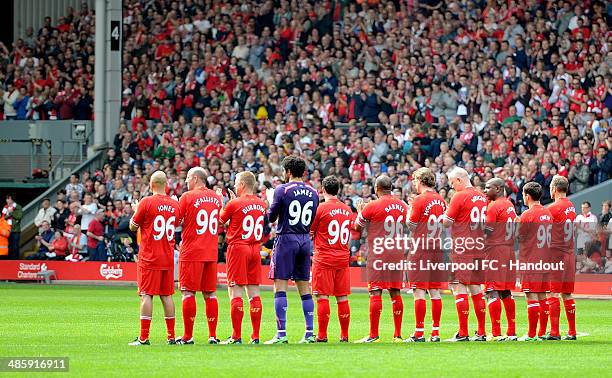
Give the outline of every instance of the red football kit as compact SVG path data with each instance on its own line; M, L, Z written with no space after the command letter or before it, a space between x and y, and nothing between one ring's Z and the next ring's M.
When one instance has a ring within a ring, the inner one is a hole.
M141 200L136 213L131 220L132 224L139 227L141 234L141 239L138 257L137 275L138 285L138 291L140 295L160 295L165 296L174 294L174 262L175 228L181 216L178 202L166 195L157 194L152 196L146 197Z
M350 259L349 244L355 216L349 207L338 199L334 198L319 205L309 233L314 237L314 251L312 274L312 281L313 295L344 296L350 294L350 272L349 263Z
M414 251L408 257L410 262L412 262L415 270L409 272L410 287L413 289L442 289L447 278L446 272L439 270L420 270L421 262L441 263L444 261L443 250L443 243L441 238L443 217L446 210L446 203L440 195L433 190L427 190L415 197L413 201L408 225L415 229L412 233L412 238L416 244Z
M557 293L571 293L574 291L575 271L574 240L574 229L573 224L576 217L576 212L573 203L567 198L562 198L549 206L548 209L552 216L553 225L552 230L551 248L550 249L552 262L563 262L563 270L552 272L551 277L551 291Z
M460 283L466 285L479 285L485 281L484 272L481 262L485 257L484 242L484 225L486 218L487 199L479 190L473 187L468 187L463 190L454 194L444 217L453 222L450 230L453 243L451 258L453 263L465 264L465 266L459 266L453 273L452 283ZM469 306L467 294L455 294L455 302L459 323L459 336L464 337L468 335L468 326ZM486 304L481 292L471 296L478 325L477 335L485 335ZM471 267L470 264L477 264Z
M218 246L219 213L222 206L222 201L216 193L209 189L199 189L186 192L181 197L179 203L183 222L182 241L179 259L179 281L181 290L192 291L214 292L216 288L217 276Z
M503 197L489 203L486 212L486 229L490 232L486 238L486 259L492 264L485 271L485 276L486 280L485 287L485 291L495 291L514 290L516 283L516 275L514 270L510 268L510 262L516 260L514 249L515 239L515 224L518 219L514 205L507 198Z
M485 254L484 249L484 232L483 228L486 217L486 212L487 200L483 193L474 187L468 187L461 191L454 194L451 200L447 211L445 217L449 220L454 222L451 228L451 232L453 240L453 250L451 256L451 261L459 263L473 263L484 258ZM479 264L478 269L467 269L455 271L453 282L465 284L480 284L484 282L484 273Z
M520 218L519 235L519 261L522 263L537 263L541 261L546 262L550 261L550 245L552 233L552 216L549 210L545 208L538 203L521 214ZM523 292L545 293L549 290L549 274L541 270L532 269L523 269L521 282Z
M553 223L551 245L551 258L553 262L563 262L563 269L560 271L553 271L551 275L550 291L554 293L570 293L574 292L575 270L574 239L574 223L576 216L576 212L573 203L567 198L562 198L549 206L548 209L552 216ZM548 300L551 326L550 333L551 336L559 336L559 320L561 311L559 298L555 296L551 296ZM568 299L566 298L563 303L568 323L568 335L576 335L576 327L575 323L576 311L575 302L573 298Z
M403 201L391 195L387 194L367 204L363 209L356 221L362 228L367 226L369 251L367 262L368 286L369 291L388 289L402 290L403 284L404 269L398 269L393 270L383 264L392 264L397 267L404 261L404 249L394 244L396 238L403 238L403 229L407 219L408 207ZM379 322L382 309L382 300L380 295L370 295L370 338L379 337ZM394 324L394 337L401 337L401 333L403 313L403 304L401 295L396 295L391 298ZM393 242L394 246L384 246L387 241Z
M252 194L248 194L229 201L221 212L219 219L222 224L230 223L226 229L226 235L228 248L226 256L227 264L227 280L229 286L259 285L261 280L261 257L260 253L266 219L266 204L261 198ZM244 313L244 303L241 295L230 300L230 311L233 331L231 337L236 340L242 338L242 321ZM259 339L259 333L262 314L262 304L259 296L249 297L249 309L253 332L250 339Z
M403 236L403 227L407 219L407 205L400 199L388 194L368 203L365 207L356 221L360 226L368 228L368 243L369 251L367 264L368 272L368 290L399 289L403 288L403 270L390 270L378 265L382 262L396 264L401 263L404 258L402 249L394 248L390 249L376 243L386 240Z
M313 294L318 295L317 303L318 339L327 339L327 332L330 316L330 311L329 299L320 296L332 296L340 297L350 295L350 254L349 245L354 227L355 215L348 206L336 198L329 200L319 204L312 224L310 233L314 240L314 251L312 274L312 282ZM340 325L340 339L348 339L350 319L350 308L348 300L337 301L338 309L338 317Z
M261 257L260 252L263 235L266 210L266 203L256 195L250 194L230 200L221 212L220 219L221 224L229 223L226 233L228 247L227 252L227 278L229 286L240 285L259 285L261 281Z

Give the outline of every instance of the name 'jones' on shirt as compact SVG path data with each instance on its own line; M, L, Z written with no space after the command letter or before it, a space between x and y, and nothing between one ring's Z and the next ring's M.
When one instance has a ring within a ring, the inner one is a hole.
M175 213L175 209L173 206L167 205L160 205L158 208L158 212L165 212L163 211L169 212L173 214Z

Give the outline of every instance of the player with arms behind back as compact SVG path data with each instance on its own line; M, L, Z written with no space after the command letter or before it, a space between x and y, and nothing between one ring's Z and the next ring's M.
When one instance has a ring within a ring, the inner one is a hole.
M510 262L516 259L514 250L516 223L518 219L514 206L505 195L505 184L503 180L498 178L493 178L486 183L485 192L490 202L487 207L485 233L487 235L485 247L486 249L487 261L495 261L496 266L490 267L485 272L485 290L489 301L488 306L492 327L493 341L516 341L515 310L515 302L511 293L516 284L516 276L514 270L510 269ZM505 338L501 334L501 310L502 302L506 313L507 323L507 330Z
M348 342L348 335L350 319L350 309L348 299L350 292L350 258L349 243L354 220L354 215L349 207L337 198L341 185L337 177L328 175L322 182L322 188L325 201L319 205L311 229L311 234L314 239L314 254L312 274L313 293L317 296L317 309L318 329L317 342L327 342L327 331L330 315L329 295L335 296L338 307L338 315L341 331L340 342Z
M523 188L523 198L528 209L520 215L520 224L518 229L519 241L519 260L523 263L535 263L548 258L551 239L552 225L552 216L549 210L540 205L540 199L542 195L542 186L535 182L527 182ZM542 341L536 334L538 322L545 312L546 302L546 293L549 289L549 276L545 272L528 270L523 272L521 280L522 290L526 293L528 312L528 333L526 341ZM543 336L545 331L541 330Z
M472 186L467 171L462 168L457 167L448 172L448 178L451 185L456 192L451 200L443 221L445 227L452 227L451 231L453 240L453 250L451 254L451 261L458 263L476 263L480 259L484 259L484 248L480 248L478 240L484 241L484 232L483 228L487 203L485 196L477 189ZM468 320L469 314L468 291L470 292L478 325L475 341L486 341L485 321L486 317L486 305L480 284L484 283L483 271L479 269L473 270L456 270L451 286L455 299L459 322L459 330L455 337L455 341L469 341ZM470 238L474 243L470 249L466 245Z
M575 311L575 302L572 296L574 290L575 272L574 237L574 222L577 215L573 204L567 197L569 183L566 177L555 175L552 180L550 187L550 194L555 202L548 207L553 219L553 224L551 246L551 254L554 262L560 261L564 263L562 271L552 273L550 293L548 299L551 328L547 340L560 340L559 324L560 312L560 306L559 295L561 294L563 301L569 329L565 340L576 340Z
M312 343L316 341L313 333L314 311L314 304L309 286L312 244L310 237L310 227L317 209L319 200L316 190L304 183L302 178L306 169L306 164L303 159L293 156L288 156L282 162L287 183L279 186L275 189L272 203L268 212L268 218L271 223L278 220L269 277L274 280L275 297L274 301L277 324L277 335L265 344L286 344L288 340L286 334L286 321L288 280L292 279L295 283L301 298L306 328L304 336L300 343Z
M219 213L222 205L222 199L212 190L207 188L205 184L207 176L202 167L194 167L188 171L186 181L189 191L182 195L179 202L181 211L183 228L179 260L179 282L182 295L182 305L184 329L184 335L177 340L177 344L193 344L193 329L197 311L195 292L202 292L205 300L207 321L209 333L208 344L216 344L220 341L216 338L216 332L218 313L218 303L215 294L217 278L218 240Z
M444 214L446 210L446 204L444 200L435 190L436 181L434 173L428 168L418 168L413 175L413 185L418 194L414 199L410 208L410 213L407 224L412 233L412 240L423 240L423 244L419 243L419 247L409 258L419 268L420 262L428 260L434 263L441 263L444 259L441 240L442 224ZM431 302L432 322L431 342L440 342L439 330L442 307L440 291L443 287L445 279L443 271L416 270L409 273L410 287L413 291L415 319L415 333L404 342L424 342L424 321L426 313L426 292L429 292Z
M358 215L354 230L361 231L367 227L368 231L368 245L371 251L376 240L391 239L402 236L403 228L407 218L408 206L401 200L391 195L392 185L391 177L382 174L376 179L375 188L377 199L366 204L361 202L357 205ZM376 271L375 267L371 265L373 258L368 258L368 288L370 296L370 334L355 343L366 343L379 342L379 323L382 310L382 291L387 289L391 298L394 324L394 342L402 342L401 332L403 313L403 303L400 291L403 285L403 271ZM378 256L387 262L397 263L403 260L403 251L393 250L384 252ZM369 256L375 256L370 251Z
M259 333L262 314L262 305L260 295L259 286L261 279L261 245L264 235L266 204L263 200L254 194L257 183L255 176L249 170L237 174L235 180L235 186L237 197L230 191L231 199L220 213L220 224L229 224L227 231L227 273L228 289L231 303L230 310L233 332L231 336L221 344L242 344L241 333L242 321L244 313L242 296L246 288L250 309L250 315L252 327L251 344L259 344Z
M133 204L134 215L130 221L130 229L135 233L140 227L141 233L140 250L138 256L137 271L138 291L141 298L140 313L140 336L128 345L133 346L150 345L149 338L149 333L152 314L152 300L153 296L159 295L163 305L167 330L167 344L175 344L175 309L172 297L174 290L174 262L175 228L177 221L181 217L178 202L166 195L167 178L164 172L156 171L150 177L150 188L153 194Z

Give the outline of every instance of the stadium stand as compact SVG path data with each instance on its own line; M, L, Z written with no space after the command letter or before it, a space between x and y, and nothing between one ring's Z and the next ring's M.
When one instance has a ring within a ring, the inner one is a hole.
M447 200L452 194L445 173L454 165L465 167L477 187L494 176L504 178L519 212L523 207L520 187L532 179L544 185L546 195L554 173L569 177L573 194L612 177L612 99L610 6L598 1L466 1L462 2L420 1L244 1L231 3L199 0L171 1L124 0L124 33L122 122L102 169L76 178L62 195L70 212L66 225L83 225L83 208L92 203L105 211L104 225L110 248L128 259L136 245L126 230L131 201L148 193L148 177L155 169L165 170L170 178L170 193L179 195L187 188L184 181L188 168L201 165L208 172L210 186L226 187L242 169L256 173L263 197L283 178L279 163L286 155L297 154L308 160L308 182L317 189L323 177L334 173L344 178L343 197L352 208L358 199L373 197L372 178L384 171L393 177L397 194L406 199L411 191L411 172L424 165L437 172L438 190ZM93 47L94 16L86 7L57 20L47 19L44 27L15 42L11 49L0 44L1 119L91 119L93 102Z

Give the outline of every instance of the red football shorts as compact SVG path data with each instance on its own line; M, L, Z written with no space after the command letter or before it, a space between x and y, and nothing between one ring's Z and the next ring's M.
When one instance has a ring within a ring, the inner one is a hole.
M561 260L563 263L563 270L551 272L550 291L554 293L574 293L575 271L575 257L573 253L565 253L561 256Z
M485 290L486 292L497 291L501 291L516 290L516 280L512 281L510 276L507 277L507 278L502 281L496 282L498 281L489 281L485 282ZM514 273L511 274L514 276Z
M408 282L407 287L411 289L420 289L424 290L435 289L443 289L447 287L448 279L447 271L433 266L436 264L444 262L444 253L440 250L417 250L415 253L410 255L409 259L414 269L408 271Z
M370 281L372 282L368 282L368 291L382 290L386 290L395 289L400 290L404 287L404 283L401 281L391 281L387 282L375 281Z
M414 290L415 289L427 290L434 289L443 289L447 288L448 284L445 282L441 282L431 281L419 282L411 281L407 284L409 288Z
M521 281L521 290L526 293L545 293L550 291L550 284L548 275L540 273L532 274L523 274Z
M208 261L204 262L198 261L179 261L179 277L180 289L181 291L202 292L213 292L216 290L217 278L217 261Z
M466 285L479 285L485 282L485 273L482 269L482 262L483 258L468 254L461 254L451 253L451 261L454 263L459 264L455 270L451 272L451 278L450 282L455 284L460 283Z
M487 253L488 266L485 269L485 291L497 291L516 290L516 271L510 268L510 262L516 259L513 246L502 245L491 248Z
M336 296L345 296L350 294L350 269L348 266L340 268L330 268L322 267L314 262L312 270L312 286L313 294L317 295Z
M375 266L374 259L368 259L366 270L367 275L368 289L370 291L396 289L402 289L404 286L405 270L385 268L384 266ZM382 254L377 256L378 261L382 261L389 264L397 264L402 262L403 258L395 255L390 256Z
M260 250L261 246L258 244L254 245L242 244L229 244L227 252L227 276L228 286L233 286L238 285L242 286L247 285L259 285L261 281L261 259Z
M174 294L174 272L172 268L167 270L153 270L137 266L137 277L138 293L139 295L162 296L168 296Z

